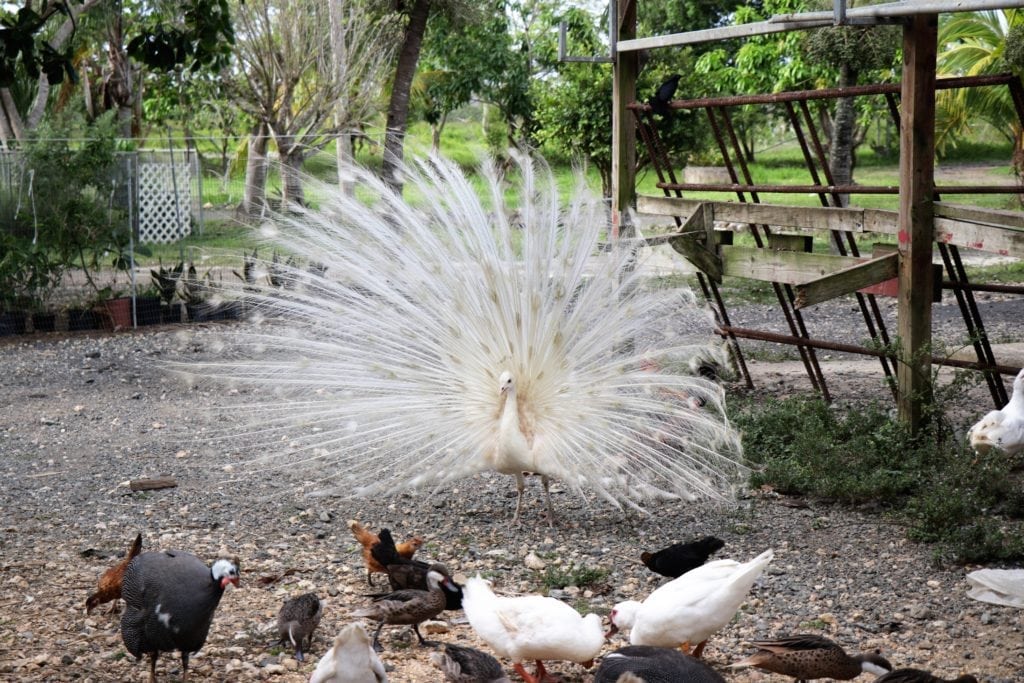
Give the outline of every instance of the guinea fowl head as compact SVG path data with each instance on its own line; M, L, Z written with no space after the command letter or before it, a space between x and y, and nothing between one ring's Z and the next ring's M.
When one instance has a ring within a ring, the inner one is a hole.
M236 561L221 558L215 561L211 568L211 573L214 581L223 589L230 583L239 586L239 570Z

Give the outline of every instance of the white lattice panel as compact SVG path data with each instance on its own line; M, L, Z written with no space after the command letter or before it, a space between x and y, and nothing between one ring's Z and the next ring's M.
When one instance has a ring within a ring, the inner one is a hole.
M171 162L140 162L138 166L139 238L140 243L156 242L161 243L174 242L191 233L191 178L189 165L185 163L175 164L173 175ZM178 201L176 206L174 191L176 183Z

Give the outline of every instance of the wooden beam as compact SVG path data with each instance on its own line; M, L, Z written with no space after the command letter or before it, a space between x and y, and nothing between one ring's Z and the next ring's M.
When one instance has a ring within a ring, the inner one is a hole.
M936 218L934 222L936 241L1004 256L1009 256L1024 259L1024 230L1001 226L997 227L959 220Z
M626 224L635 196L636 128L632 113L627 106L636 99L636 84L638 72L638 52L625 52L620 49L622 42L636 36L636 2L629 1L618 4L618 10L616 38L612 46L613 71L612 148L611 188L612 194L611 216L612 224L612 240L620 236L629 237L633 235L632 226Z
M716 221L759 224L817 230L841 230L853 232L876 232L895 235L898 214L893 211L870 209L821 207L810 207L730 202L712 202L669 197L641 195L637 197L638 212L642 214L687 217L701 204L711 208Z
M870 259L822 277L796 286L795 308L800 309L830 300L843 295L855 292L861 289L896 277L898 272L898 254L891 254Z
M939 202L934 202L934 216L948 219L957 220L995 227L1008 230L1024 231L1024 212L992 209Z
M903 69L901 95L900 148L900 190L898 247L901 256L899 270L898 327L900 361L897 367L899 417L915 431L922 426L926 406L932 401L931 379L932 263L934 232L933 200L934 189L935 79L938 19L936 14L916 15L903 26Z
M723 275L721 259L709 248L714 244L713 219L711 213L702 206L698 206L682 227L683 234L674 235L668 239L670 245L693 265L713 280L720 283Z
M720 249L723 275L757 280L795 285L802 285L840 270L860 265L865 260L853 257L785 251L728 245L723 245Z

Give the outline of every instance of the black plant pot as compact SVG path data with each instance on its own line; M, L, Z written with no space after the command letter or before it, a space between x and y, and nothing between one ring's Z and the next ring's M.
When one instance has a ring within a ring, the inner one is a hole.
M173 303L169 305L165 304L161 305L161 322L165 323L179 323L183 322L185 314L185 306L181 303Z
M56 328L56 315L53 313L34 313L32 316L33 330L36 332L53 332Z
M136 321L138 326L159 324L162 320L160 299L157 297L137 297L135 303Z
M68 330L73 331L92 330L97 328L98 324L97 318L94 312L89 309L70 309L67 314Z
M27 316L24 311L7 311L0 314L0 336L20 334L24 334L26 330L26 322Z

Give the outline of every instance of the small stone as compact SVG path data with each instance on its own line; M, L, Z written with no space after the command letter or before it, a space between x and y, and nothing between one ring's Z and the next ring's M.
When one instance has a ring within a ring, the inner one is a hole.
M323 511L325 512L321 512L318 518L320 522L327 523L331 522L332 518L329 512Z
M293 658L289 657L287 658L283 658L280 664L288 671L297 671L299 667L299 663Z
M262 668L262 673L269 675L280 675L285 673L286 669L282 665L278 664L271 664Z
M981 613L980 620L981 624L985 625L989 625L993 624L995 620L991 612L985 612Z
M524 563L526 567L532 570L542 570L546 568L546 563L531 550L524 559Z
M420 627L423 632L428 635L444 634L449 633L450 629L449 625L445 621L431 620L422 623Z

